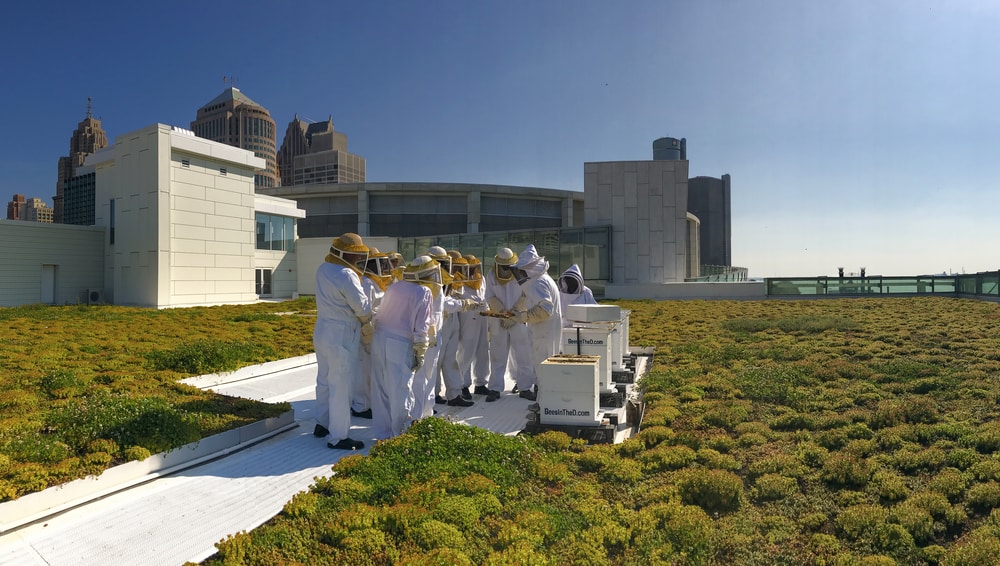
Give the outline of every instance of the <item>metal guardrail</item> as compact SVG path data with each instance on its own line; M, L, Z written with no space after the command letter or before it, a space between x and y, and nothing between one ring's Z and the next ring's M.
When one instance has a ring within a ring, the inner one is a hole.
M950 275L839 277L822 276L811 278L765 278L767 296L772 297L799 296L873 296L896 295L939 295L948 296L967 295L1000 298L1000 270L973 274Z

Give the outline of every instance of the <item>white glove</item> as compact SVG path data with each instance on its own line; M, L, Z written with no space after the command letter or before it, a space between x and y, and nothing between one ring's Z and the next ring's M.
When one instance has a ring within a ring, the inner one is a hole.
M516 323L513 318L500 318L499 321L501 328L505 329L509 329L513 327Z

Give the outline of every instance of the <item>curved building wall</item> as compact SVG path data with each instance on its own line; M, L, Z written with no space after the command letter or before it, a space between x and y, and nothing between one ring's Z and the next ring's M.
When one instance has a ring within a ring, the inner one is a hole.
M583 227L582 207L584 198L582 192L543 188L457 183L338 183L323 185L298 185L262 190L261 193L295 200L308 214L298 225L299 237L334 237L351 230L363 236L420 237L444 234L477 233L491 231Z
M697 216L701 222L699 231L701 244L700 261L701 265L732 266L731 243L731 184L730 175L725 174L720 178L702 176L694 177L688 180L688 211Z

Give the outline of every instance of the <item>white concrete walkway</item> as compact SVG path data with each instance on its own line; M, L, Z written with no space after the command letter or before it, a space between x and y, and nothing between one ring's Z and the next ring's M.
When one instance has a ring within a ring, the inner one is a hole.
M107 564L164 566L201 561L215 553L215 544L231 534L255 528L274 516L295 494L308 488L316 477L331 475L331 466L346 453L327 448L324 440L312 436L313 425L315 365L311 364L231 383L223 383L210 387L220 393L272 402L289 401L300 426L234 453L170 475L160 477L30 524L0 536L0 565L22 566L37 565L53 566ZM437 405L439 416L505 434L517 434L525 425L530 402L507 392L498 402L485 404L483 396L475 396L475 406L464 408ZM373 442L367 420L353 418L352 437L365 441L367 451Z

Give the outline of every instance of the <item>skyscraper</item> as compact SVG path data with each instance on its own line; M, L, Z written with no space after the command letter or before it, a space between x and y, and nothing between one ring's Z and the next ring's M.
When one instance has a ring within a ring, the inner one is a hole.
M76 176L78 167L82 166L86 157L108 146L108 137L101 125L101 121L92 117L92 100L88 97L86 118L79 123L70 140L70 151L68 156L60 157L58 163L58 174L56 194L53 198L53 222L58 223L63 223L63 205L65 182Z
M22 220L23 211L25 206L25 196L22 194L14 194L12 200L7 203L7 214L6 219L11 220Z
M191 129L197 136L248 150L266 161L266 169L255 174L255 188L270 188L278 185L278 171L276 155L276 126L268 110L248 97L235 87L229 87L198 110L195 121L191 122Z
M278 156L278 167L280 172L282 185L360 183L366 180L366 164L364 158L347 152L347 138L345 134L334 131L332 116L325 122L307 123L295 115L293 121L289 123Z

